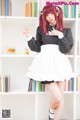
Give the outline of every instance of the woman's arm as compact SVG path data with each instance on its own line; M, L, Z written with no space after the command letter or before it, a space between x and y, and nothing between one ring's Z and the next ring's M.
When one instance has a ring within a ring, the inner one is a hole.
M31 50L36 52L40 52L41 51L41 47L42 41L41 43L42 37L41 32L39 27L38 26L36 33L36 40L33 36L29 41L28 39L28 45Z
M68 53L71 49L73 45L73 38L72 33L70 28L65 28L64 32L63 30L63 35L64 35L60 40L60 37L58 43L60 51L63 53Z

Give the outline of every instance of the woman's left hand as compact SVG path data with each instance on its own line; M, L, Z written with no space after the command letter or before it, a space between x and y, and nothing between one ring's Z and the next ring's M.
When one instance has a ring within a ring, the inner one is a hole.
M57 30L52 30L51 33L51 35L55 36L59 36L62 32L61 32Z

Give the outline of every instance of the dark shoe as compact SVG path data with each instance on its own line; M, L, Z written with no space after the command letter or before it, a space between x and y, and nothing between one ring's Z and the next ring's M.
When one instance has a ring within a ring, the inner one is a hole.
M54 117L53 119L49 117L49 120L54 120Z

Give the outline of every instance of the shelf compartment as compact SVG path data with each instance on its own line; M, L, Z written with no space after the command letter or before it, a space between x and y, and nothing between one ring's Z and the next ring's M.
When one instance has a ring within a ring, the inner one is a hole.
M26 78L26 74L28 71L28 69L32 62L33 58L24 58L26 57L22 58L22 57L17 58L9 57L11 58L6 57L5 58L1 58L1 65L2 67L0 72L1 72L2 77L6 75L8 75L10 79L9 82L10 80L9 84L10 88L10 92L13 91L17 92L15 91L17 90L23 90L27 92L28 90L29 80L30 79Z
M25 119L31 120L35 120L35 95L32 95L29 94L25 95L12 95L4 96L6 95L2 96L1 101L2 101L1 106L1 110L3 108L8 109L6 108L11 108L12 110L12 119L15 120L21 119L22 120L27 120Z
M28 19L22 19L24 20L20 19L21 20L17 19L7 19L5 20L1 20L0 22L0 26L1 26L0 30L2 34L1 33L0 40L1 44L0 47L1 51L0 51L2 55L5 54L12 55L10 54L15 55L17 54L22 55L26 55L26 49L28 49L29 53L29 55L35 55L35 52L31 51L29 47L27 42L27 38L24 34L23 32L24 32L26 27L27 28L30 30L30 34L35 37L36 33L36 32L35 28L37 28L38 22L37 18L36 20L30 19L26 20ZM15 50L15 52L13 53L9 53L8 50L10 48L14 48ZM34 27L32 27L33 25Z

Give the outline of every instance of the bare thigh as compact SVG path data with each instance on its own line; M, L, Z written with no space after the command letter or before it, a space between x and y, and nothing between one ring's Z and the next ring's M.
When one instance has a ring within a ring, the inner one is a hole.
M62 81L64 82L60 81L57 83L59 88L62 93L64 92L64 88L66 83L66 81Z
M55 98L54 99L54 100L58 99L56 100L60 99L61 99L62 95L61 96L61 91L59 87L57 82L53 82L55 83L51 83L47 85L47 87L50 92L51 99Z

